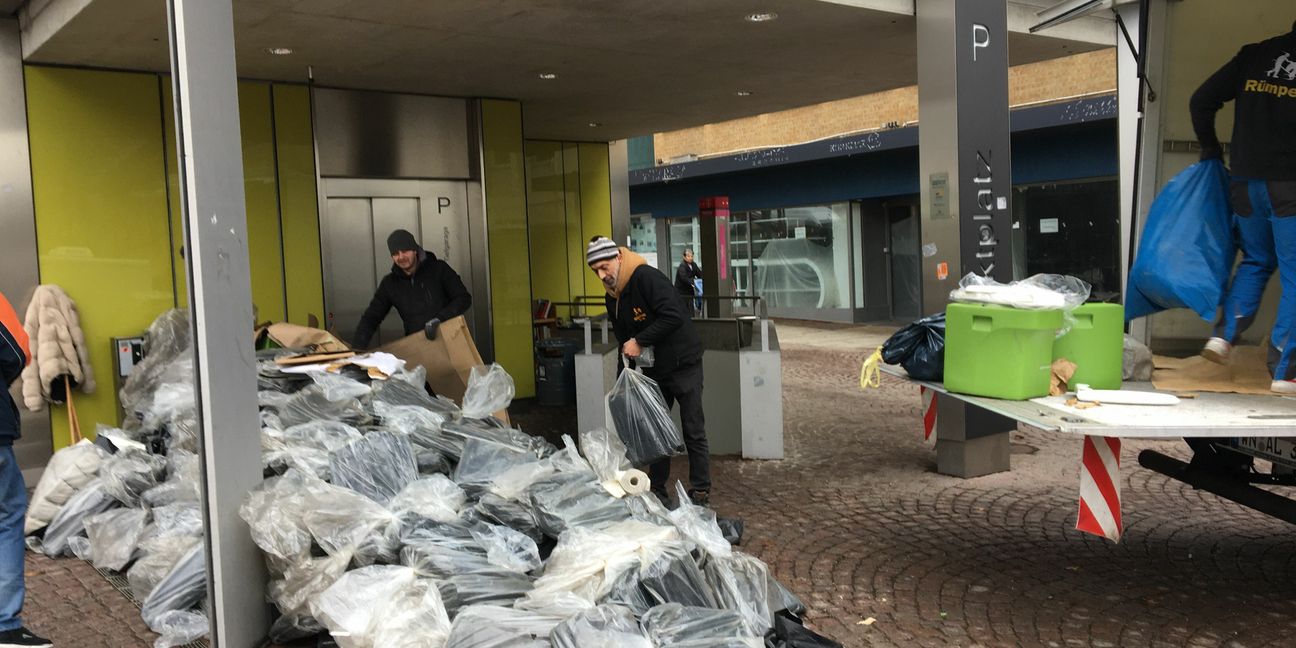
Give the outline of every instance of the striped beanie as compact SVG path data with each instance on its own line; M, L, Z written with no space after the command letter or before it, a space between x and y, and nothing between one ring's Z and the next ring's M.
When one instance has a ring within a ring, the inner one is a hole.
M616 257L619 253L619 249L616 243L610 239L601 236L597 236L591 239L587 249L587 264L592 265L596 262Z

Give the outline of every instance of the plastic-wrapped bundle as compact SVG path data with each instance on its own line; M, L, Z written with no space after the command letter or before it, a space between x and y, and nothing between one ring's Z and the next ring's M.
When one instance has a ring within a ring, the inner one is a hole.
M283 643L317 634L322 629L319 623L310 613L309 602L318 595L329 588L345 573L350 561L349 555L302 559L292 563L281 579L271 581L266 589L269 597L286 619L276 622L271 631L271 638L277 643Z
M446 475L453 471L448 459L439 452L432 449L425 449L415 448L415 454L416 464L420 475L426 475L439 474Z
M32 495L25 522L24 535L30 535L47 526L72 496L82 489L97 476L101 459L106 453L88 440L83 441L55 452L49 461Z
M291 399L293 394L275 390L265 390L263 389L258 391L258 406L262 408L273 408L277 409L287 404Z
M536 580L535 587L516 607L565 614L572 613L569 596L573 595L584 602L583 607L590 607L609 596L627 573L637 572L645 565L653 563L663 550L672 546L682 547L677 531L670 527L651 525L635 520L626 520L601 529L577 527L563 534L545 564L544 574Z
M538 481L529 488L528 492L539 527L548 535L556 538L570 528L582 526L600 526L624 520L630 517L630 509L624 500L615 498L594 481L596 476L588 472L560 472Z
M465 607L455 618L445 648L552 648L548 638L562 618L536 614L514 609L485 605Z
M467 498L460 486L443 475L437 474L411 482L388 502L388 509L398 516L412 515L445 523L451 523L457 521Z
M426 579L418 578L414 570L404 567L383 565L366 567L346 573L311 603L312 612L343 648L370 648L439 646L449 633L450 623L435 585Z
M143 535L148 519L148 511L141 509L116 509L85 518L84 524L91 547L91 560L96 568L120 571L124 569L133 556Z
M283 561L291 561L303 558L309 553L311 546L311 535L302 518L307 511L307 503L317 490L328 485L302 471L290 470L283 475L267 479L248 493L239 509L239 515L248 524L254 543L270 557Z
M140 498L148 507L158 507L183 502L199 502L201 498L200 489L201 473L197 455L191 452L176 449L167 458L167 479L163 482L143 493Z
M629 369L622 371L606 398L606 415L608 427L615 431L626 447L628 459L636 466L648 465L658 460L684 453L683 437L673 420L657 383L640 372Z
M682 484L678 480L675 485L679 504L677 508L669 513L670 518L683 536L692 541L705 553L718 557L729 557L732 553L732 546L725 538L718 524L715 512L709 508L693 505Z
M618 472L628 470L632 467L626 456L627 449L617 436L604 429L597 429L580 433L580 448L583 455L600 481L616 480Z
M466 522L480 522L504 526L517 531L537 542L543 539L544 533L539 527L529 500L510 499L488 492L482 496L474 506L466 512L464 518Z
M708 583L715 594L721 608L736 612L741 616L749 632L763 637L773 626L773 614L770 609L772 596L769 584L770 579L766 565L758 559L749 555L735 552L729 557L707 557L703 568Z
M362 398L372 393L369 385L346 375L340 373L320 372L312 372L307 375L315 384L321 388L326 399L336 402Z
M104 492L113 497L126 506L137 507L141 505L141 495L158 484L160 476L165 472L166 460L163 456L136 451L123 451L103 460L100 467L100 477L103 483Z
M119 399L127 417L127 428L137 428L139 421L144 415L167 367L190 348L191 328L187 311L176 309L162 314L150 325L145 335L144 347L145 353L144 359L136 365L120 390Z
M768 584L768 590L770 594L770 606L771 616L777 618L782 613L786 613L798 618L806 613L807 607L798 597L769 573Z
M193 382L192 361L188 360L179 368L169 367L165 376L169 378L181 378L177 381L160 384L155 391L148 409L144 414L142 424L144 428L149 430L158 429L174 421L196 418L196 398ZM185 370L190 371L186 376Z
M394 562L399 545L396 516L374 500L344 488L330 487L313 489L305 504L306 511L301 518L314 540L331 556L352 555L358 565L367 565L379 561Z
M279 409L278 414L282 424L289 426L315 421L328 420L338 421L353 425L364 425L371 419L361 406L360 401L353 398L340 401L329 400L325 395L324 389L317 385L311 385L295 393L291 399Z
M614 605L624 607L632 611L636 618L640 618L656 605L644 592L639 583L639 570L632 570L624 573L614 582L608 594L599 600L599 604Z
M442 397L436 397L429 395L422 385L415 385L403 380L387 380L376 383L372 386L372 402L401 406L417 406L444 415L448 421L460 418L460 408L452 401Z
M408 438L390 432L374 432L337 450L331 455L330 468L333 483L356 491L384 504L418 477L417 464Z
M464 444L463 451L454 473L454 480L466 489L479 493L487 490L499 476L511 469L527 463L538 463L539 459L533 454L524 449L479 438L468 438Z
M452 592L447 597L447 609L456 613L461 609L468 606L485 604L510 605L530 591L534 581L526 575L504 570L497 570L454 575L444 579L444 583Z
M89 538L81 536L75 536L68 539L68 547L73 556L84 561L91 561L93 550Z
M350 425L335 421L312 421L281 429L265 427L261 430L263 467L281 471L293 467L326 480L332 476L329 466L331 453L362 437L360 432Z
M610 605L601 605L588 609L567 619L554 628L550 638L554 648L604 648L614 646L618 648L652 648L652 644L640 627L632 611L626 607Z
M479 544L470 529L461 526L431 522L406 530L400 538L404 545L400 552L400 563L415 569L420 573L442 579L449 578L457 574L486 573L501 570L489 560L486 549Z
M381 401L374 401L372 405L374 414L381 419L382 426L392 431L409 436L412 444L419 448L430 449L435 448L434 440L440 433L445 422L452 420L446 413L434 411L418 405L394 405Z
M741 618L734 612L697 607L687 607L673 602L654 607L642 619L643 628L658 648L762 648L764 640L747 632Z
M84 534L84 520L88 517L120 506L119 502L107 493L104 487L104 481L100 478L91 481L80 491L71 497L50 523L47 528L41 544L41 551L51 557L66 556L70 552L67 539Z
M507 410L515 394L514 380L498 363L492 363L489 367L479 366L471 368L469 379L463 399L463 417L483 419L499 411Z
M183 502L174 504L156 507L151 510L153 521L146 529L144 539L157 536L174 535L201 537L204 533L204 524L202 512L197 503L189 502Z
M689 550L684 545L669 545L655 561L648 565L640 572L640 586L649 601L657 604L674 603L692 607L719 608L720 606L715 594Z
M200 612L173 610L161 614L157 619L154 630L161 635L154 643L154 648L171 648L184 645L195 641L207 635L211 631L208 617Z
M145 599L187 553L201 545L201 538L181 535L165 535L143 540L140 545L143 555L130 568L126 574L132 592L137 599Z
M486 524L470 527L470 532L474 540L485 550L488 561L506 570L518 573L527 573L539 569L542 565L538 548L535 541L524 534L511 528Z
M513 447L530 452L537 458L543 458L553 453L555 448L542 438L531 436L519 430L498 426L481 420L471 419L460 419L443 425L442 434L432 441L431 447L441 452L455 461L459 461L465 444L468 439L475 438Z
M147 625L156 632L162 633L160 621L163 614L168 612L189 610L199 604L206 597L207 589L206 557L203 545L198 543L186 552L150 592L141 607L141 615Z

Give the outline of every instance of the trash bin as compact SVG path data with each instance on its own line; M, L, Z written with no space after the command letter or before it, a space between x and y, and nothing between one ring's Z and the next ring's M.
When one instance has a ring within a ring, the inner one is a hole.
M582 345L579 340L563 338L550 338L537 341L535 346L536 360L536 396L538 405L555 407L575 404L576 394L575 365L575 355L580 349Z

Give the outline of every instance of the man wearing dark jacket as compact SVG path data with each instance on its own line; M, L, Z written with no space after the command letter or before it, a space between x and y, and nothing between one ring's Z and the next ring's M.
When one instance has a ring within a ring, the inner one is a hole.
M708 505L711 486L708 446L702 402L703 373L701 340L674 287L665 275L646 263L643 257L603 237L596 237L589 243L586 261L605 286L607 312L623 355L632 359L639 357L644 348L654 348L654 365L643 369L644 373L659 384L668 409L679 401L683 435L689 458L689 495L695 504ZM649 466L648 471L654 493L665 501L672 460L665 458Z
M353 347L366 348L383 320L394 306L402 319L406 336L422 330L429 339L434 339L439 323L465 313L471 305L471 297L458 274L448 264L421 248L411 233L401 228L392 232L387 241L393 262L391 272L382 279L374 296L362 316L351 341Z
M8 389L20 376L23 369L31 360L27 336L14 310L4 296L0 293L0 376L3 380L3 387L0 391L0 648L50 647L50 642L33 634L23 627L20 616L25 597L23 528L27 505L25 484L12 447L14 442L20 438L20 413Z
M1195 133L1202 148L1202 159L1222 158L1223 151L1215 131L1214 117L1227 100L1236 103L1230 155L1232 179L1230 190L1235 235L1243 255L1225 297L1221 319L1201 355L1217 362L1226 363L1232 346L1254 319L1266 284L1276 267L1280 276L1282 293L1269 343L1269 366L1272 376L1271 391L1296 395L1296 361L1293 357L1296 322L1296 23L1292 32L1242 47L1238 54L1203 83L1192 96L1189 106Z

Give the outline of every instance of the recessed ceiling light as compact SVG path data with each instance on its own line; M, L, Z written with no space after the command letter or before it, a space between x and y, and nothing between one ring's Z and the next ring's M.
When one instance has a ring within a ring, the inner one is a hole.
M751 96L753 92L742 90L738 91L737 90L734 94L737 96L742 97Z
M271 47L265 49L269 54L281 56L291 55L294 51L290 48L284 47Z
M548 72L543 72L538 74L538 78L545 80L551 80L556 79L558 75L556 73Z
M773 12L762 12L758 13L753 13L745 16L745 20L752 22L765 22L772 21L778 18L778 14Z
M604 124L597 122L590 122L589 121L588 126L592 128L597 128L602 126Z

